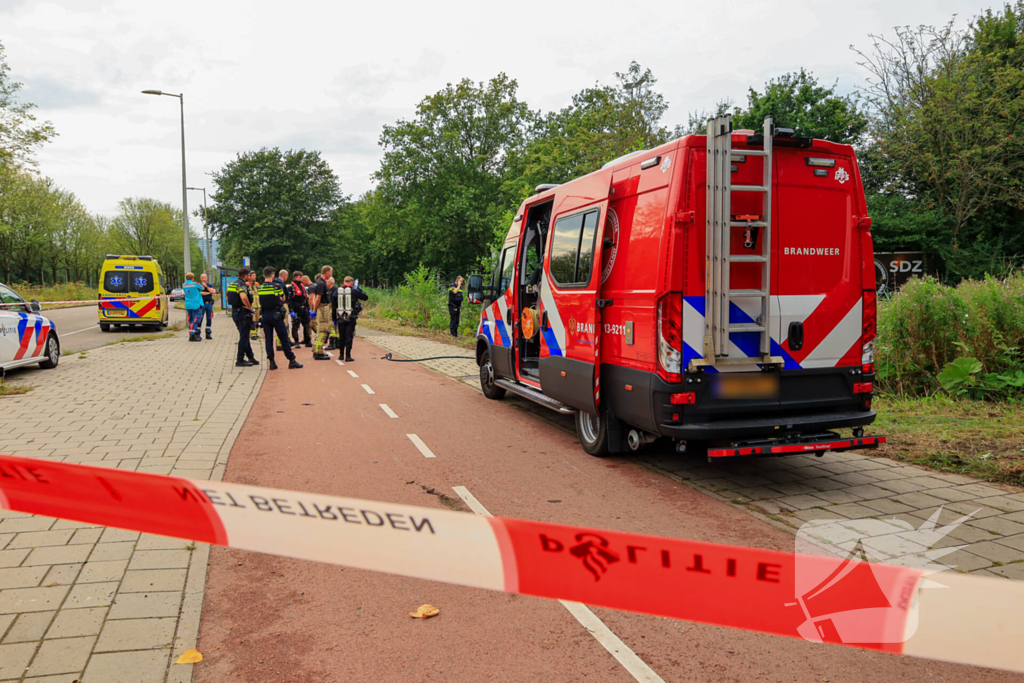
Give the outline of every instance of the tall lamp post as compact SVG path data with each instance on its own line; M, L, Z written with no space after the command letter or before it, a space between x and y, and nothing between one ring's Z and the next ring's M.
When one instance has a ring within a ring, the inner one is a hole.
M205 240L205 256L206 268L204 269L208 277L212 282L212 274L210 270L211 259L210 238L207 219L207 195L205 187L201 188L193 187L188 187L187 190L199 191L203 191L203 202L204 210L203 217Z
M149 89L141 91L143 94L156 95L164 95L178 98L180 103L181 115L181 146L182 168L182 195L183 207L182 222L184 238L184 268L185 272L191 271L189 230L188 223L187 194L185 151L184 120L183 101L183 94L178 94L166 93L160 90Z

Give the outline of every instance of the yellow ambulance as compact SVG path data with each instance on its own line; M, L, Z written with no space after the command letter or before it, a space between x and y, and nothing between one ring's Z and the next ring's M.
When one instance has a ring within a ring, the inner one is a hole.
M101 268L98 311L99 325L102 331L109 331L111 326L147 326L157 330L169 324L169 304L167 298L162 298L166 293L163 273L158 262L150 256L114 255L108 254Z

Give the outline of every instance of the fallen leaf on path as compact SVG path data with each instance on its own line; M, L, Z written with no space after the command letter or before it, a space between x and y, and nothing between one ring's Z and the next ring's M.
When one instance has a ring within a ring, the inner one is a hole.
M420 606L416 612L409 613L410 616L414 618L424 619L433 617L439 614L439 609L429 604L425 604Z
M203 660L203 655L198 651L194 649L188 649L175 661L175 664L186 664L197 663Z

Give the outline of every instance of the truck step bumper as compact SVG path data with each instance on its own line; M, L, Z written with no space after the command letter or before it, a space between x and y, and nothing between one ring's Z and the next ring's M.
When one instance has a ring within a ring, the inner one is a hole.
M725 447L708 448L707 454L709 461L715 458L749 456L777 456L804 453L813 453L822 454L826 451L836 452L860 449L874 449L886 442L886 436L871 436L843 438L836 434L828 434L792 441L735 443Z

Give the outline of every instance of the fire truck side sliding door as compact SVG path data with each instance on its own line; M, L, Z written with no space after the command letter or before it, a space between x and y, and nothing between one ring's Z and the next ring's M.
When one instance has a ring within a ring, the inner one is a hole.
M543 393L568 405L592 414L597 414L595 368L600 358L599 343L601 312L599 308L602 264L602 238L609 203L606 199L580 208L568 210L555 217L549 237L549 244L545 257L542 303L549 324L552 317L557 316L564 328L565 338L561 350L549 348L539 361L540 379Z

